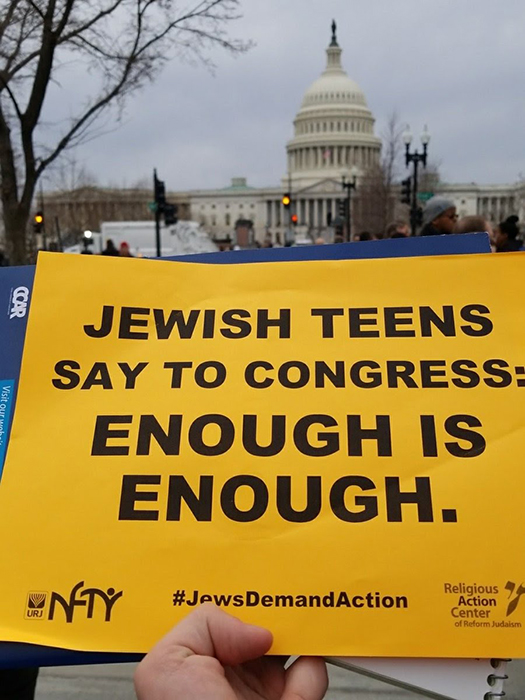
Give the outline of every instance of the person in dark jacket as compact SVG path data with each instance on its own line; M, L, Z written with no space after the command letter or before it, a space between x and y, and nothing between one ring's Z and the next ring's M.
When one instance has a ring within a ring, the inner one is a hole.
M106 248L102 251L101 255L108 256L119 256L119 252L112 240L113 239L108 239L106 243Z
M494 230L493 241L495 248L495 252L511 252L518 251L523 249L523 242L516 238L519 234L518 217L513 215L508 217L505 221L501 222Z
M420 233L421 236L438 235L449 234L453 233L455 224L457 219L456 207L453 201L444 197L438 196L433 196L427 203L423 212L423 227Z

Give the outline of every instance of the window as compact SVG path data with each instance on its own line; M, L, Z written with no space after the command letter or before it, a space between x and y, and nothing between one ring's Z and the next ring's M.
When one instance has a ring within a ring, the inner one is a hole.
M230 226L231 224L231 217L230 213L226 213L225 218L225 224L226 226Z
M211 224L212 226L216 226L216 216L214 215L212 215L211 220Z

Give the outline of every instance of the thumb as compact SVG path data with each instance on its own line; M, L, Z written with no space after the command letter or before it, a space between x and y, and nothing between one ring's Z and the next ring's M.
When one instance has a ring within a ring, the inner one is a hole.
M328 679L325 661L319 657L301 657L293 663L286 673L285 687L281 700L320 700L325 697L328 686Z
M176 657L185 658L191 655L199 655L217 658L224 665L235 665L258 658L268 651L272 643L272 636L270 632L260 627L244 623L211 604L206 603L193 611L170 631L152 650L148 656L167 659Z

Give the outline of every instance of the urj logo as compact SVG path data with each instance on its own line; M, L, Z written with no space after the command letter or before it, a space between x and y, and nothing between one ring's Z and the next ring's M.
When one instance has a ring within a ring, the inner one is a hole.
M24 286L19 286L13 290L11 297L10 319L16 318L22 318L26 315L29 296L29 289Z
M508 598L510 599L507 607L506 616L510 616L516 609L519 603L522 596L525 592L525 586L521 583L516 589L516 584L509 580L504 588L510 592Z
M28 595L25 616L28 619L43 619L47 596L47 592L30 592Z

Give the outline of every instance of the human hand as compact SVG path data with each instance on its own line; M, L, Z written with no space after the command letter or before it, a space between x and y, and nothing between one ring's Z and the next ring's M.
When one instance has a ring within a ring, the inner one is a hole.
M328 685L325 662L318 657L301 657L285 671L283 657L263 656L272 644L272 633L262 628L244 623L211 604L206 604L193 611L167 634L147 655L137 668L135 675L135 686L138 700L322 700Z

